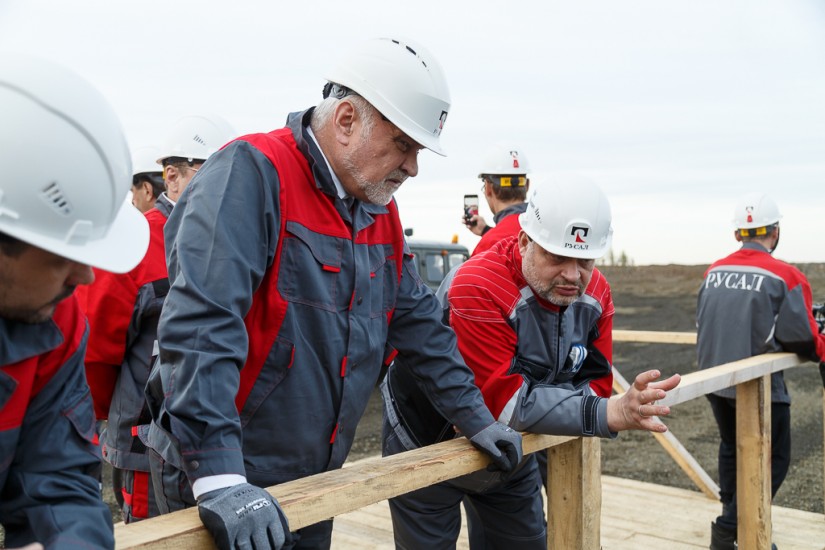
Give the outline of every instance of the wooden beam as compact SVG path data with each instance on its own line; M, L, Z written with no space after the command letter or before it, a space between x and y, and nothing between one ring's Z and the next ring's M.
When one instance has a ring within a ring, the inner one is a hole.
M771 434L771 413L770 376L768 375L738 385L736 393L737 459L737 492L738 530L737 541L740 548L759 550L770 550L772 530L771 519L771 471L770 456Z
M673 332L651 331L625 330L618 330L614 329L612 333L613 341L618 342L658 343L671 344L696 344L696 333L688 332Z
M807 361L792 353L770 353L751 357L712 368L696 371L683 375L679 386L670 391L665 399L658 401L662 405L673 406L722 389L733 386L776 372L803 364Z
M599 550L600 545L601 489L600 470L601 466L600 439L591 437L573 439L565 444L552 447L548 450L547 509L548 528L547 549L572 548L587 550Z
M268 488L269 492L277 499L285 513L293 530L420 488L482 469L489 464L489 459L463 438L461 438L384 458L376 457L342 469L318 474ZM211 538L203 528L196 509L192 508L127 525L119 524L115 526L116 547L121 550L142 548L167 549L214 548ZM577 439L572 437L529 434L523 434L523 448L525 454Z
M662 433L656 432L649 432L702 492L712 499L719 501L719 487L690 453L684 447L671 431ZM614 366L612 370L614 378L614 390L618 394L622 394L629 388L630 384ZM657 422L662 423L659 417L654 417Z

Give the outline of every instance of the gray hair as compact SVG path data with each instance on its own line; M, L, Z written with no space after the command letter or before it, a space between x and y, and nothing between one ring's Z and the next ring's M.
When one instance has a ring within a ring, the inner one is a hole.
M342 99L331 97L325 99L317 105L311 117L310 126L312 130L316 135L331 119L336 107L340 102L345 100L350 101L354 107L359 117L362 121L362 127L361 136L366 139L369 138L375 125L375 119L376 109L362 97L355 94L351 94Z

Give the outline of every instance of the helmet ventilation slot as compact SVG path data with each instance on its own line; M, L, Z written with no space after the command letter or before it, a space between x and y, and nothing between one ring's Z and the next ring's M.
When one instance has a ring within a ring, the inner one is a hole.
M61 215L70 215L73 209L70 203L64 194L57 182L52 182L40 194L41 198Z

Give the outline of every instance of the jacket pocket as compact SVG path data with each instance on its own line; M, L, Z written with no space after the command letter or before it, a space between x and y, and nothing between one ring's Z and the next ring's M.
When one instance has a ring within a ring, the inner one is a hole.
M520 374L527 381L530 386L537 384L553 382L554 378L555 370L550 366L527 359L521 355L517 355L513 358L511 366L507 374Z
M369 247L370 273L370 316L374 318L385 315L394 308L398 289L398 279L393 247L389 245L374 245Z
M285 235L282 241L282 248L278 281L278 290L286 300L311 306L330 311L336 311L345 304L337 304L341 300L349 300L340 296L339 283L339 276L341 269L344 239L318 234L295 222L287 222Z
M259 374L240 412L240 419L242 427L250 421L264 401L284 379L292 366L294 358L294 347L293 343L279 336L275 341Z
M66 408L62 413L68 420L80 437L90 443L94 444L96 433L92 398L90 392L87 388L80 398Z

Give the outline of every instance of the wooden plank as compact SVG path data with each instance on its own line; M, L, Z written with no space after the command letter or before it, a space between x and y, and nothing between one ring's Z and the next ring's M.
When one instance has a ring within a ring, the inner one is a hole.
M547 507L548 529L547 548L577 548L585 550L598 550L600 546L601 487L600 478L600 440L596 438L576 438L562 445L554 446L548 450L548 503Z
M679 386L668 392L667 397L658 402L662 405L673 406L722 389L733 386L770 374L806 363L802 358L793 353L772 353L750 357L708 369L700 370L683 375Z
M473 447L465 437L384 458L377 457L342 469L319 474L271 487L267 489L279 502L293 530L423 487L485 468L489 463L489 458ZM203 527L196 509L192 508L128 525L118 525L115 530L116 545L119 549L144 548L177 549L186 548L214 548L211 538ZM572 437L531 434L523 434L523 450L528 453L576 439Z
M737 458L736 462L737 474L738 542L740 547L757 550L771 550L771 480L770 449L771 435L770 376L763 377L738 385L736 394Z
M669 430L663 433L655 432L649 432L666 451L676 463L688 476L698 488L710 498L719 500L719 487L690 453L684 447L672 432ZM612 370L614 378L614 390L619 394L626 392L630 384L614 366ZM655 421L662 423L658 417L654 417Z
M613 341L618 342L658 343L669 344L696 344L696 333L686 332L641 331L635 330L620 330L614 329L612 333Z

